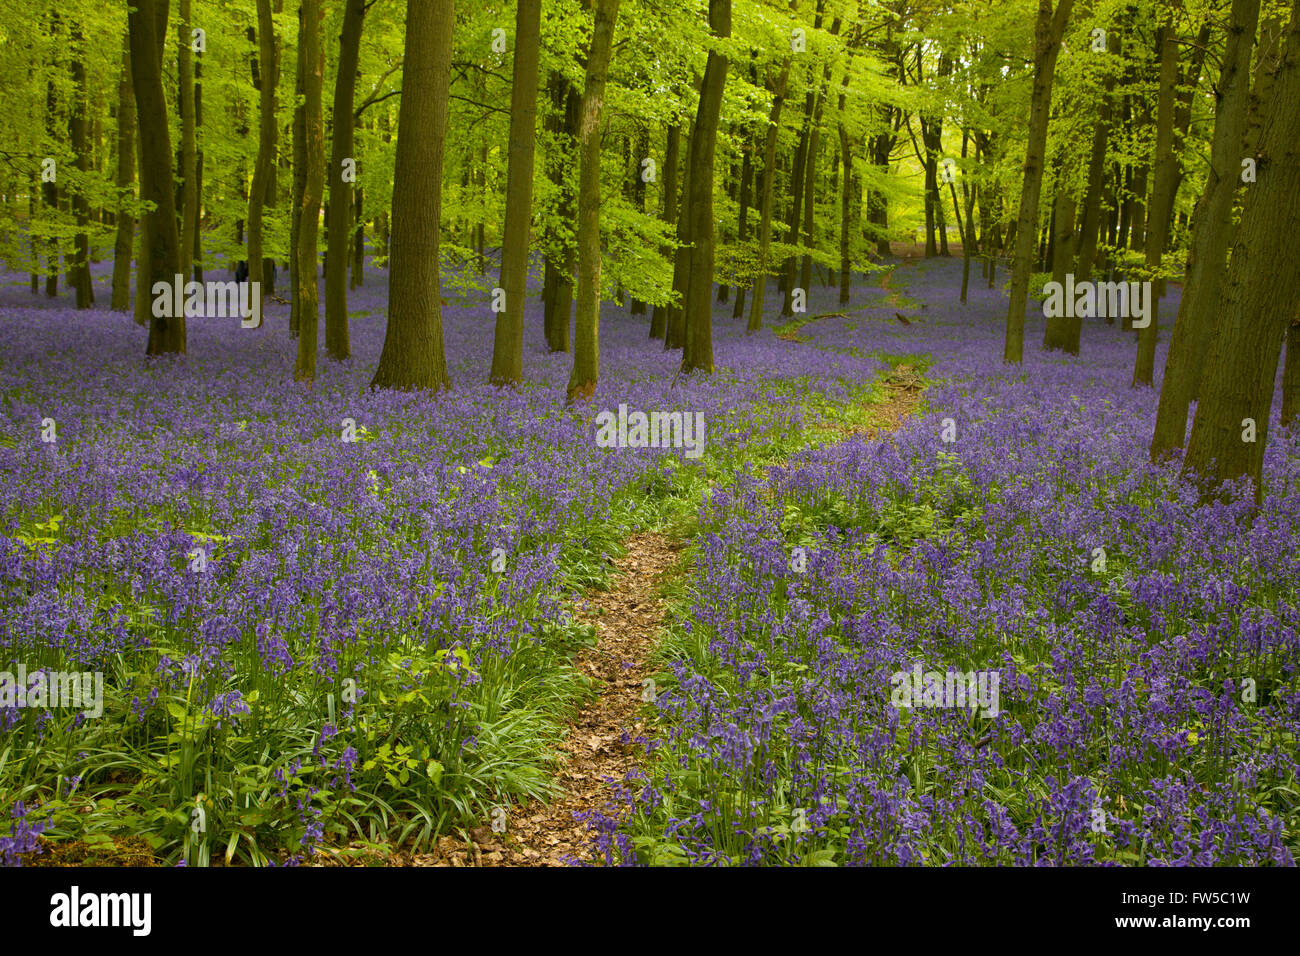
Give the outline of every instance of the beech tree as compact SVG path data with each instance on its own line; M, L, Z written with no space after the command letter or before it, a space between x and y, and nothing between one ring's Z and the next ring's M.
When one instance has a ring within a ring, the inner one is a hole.
M441 318L441 287L439 254L443 164L449 103L452 44L455 16L453 0L408 0L400 111L394 173L394 201L392 210L390 276L387 332L372 387L441 389L450 385L444 351Z
M577 315L575 330L573 367L567 390L569 401L592 398L598 378L599 358L599 313L601 292L600 205L600 138L606 85L612 48L612 41L620 0L594 0L594 20L582 102L579 138L579 181L577 223Z
M496 384L519 384L522 379L523 314L525 302L531 220L534 165L534 147L540 42L541 0L518 0L516 21L510 125L510 150L500 285L505 293L505 310L497 316L490 381Z
M1210 491L1222 482L1248 475L1253 483L1257 504L1263 497L1262 465L1281 349L1288 327L1300 311L1300 246L1279 240L1300 220L1300 82L1300 0L1292 1L1285 53L1274 76L1267 104L1263 107L1256 181L1245 188L1240 222L1219 297L1217 328L1207 355L1200 396L1182 472L1196 477Z

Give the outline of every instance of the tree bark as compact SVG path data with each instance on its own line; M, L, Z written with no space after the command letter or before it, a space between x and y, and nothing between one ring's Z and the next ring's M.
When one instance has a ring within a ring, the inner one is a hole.
M301 304L298 292L299 282L297 272L299 264L297 251L300 237L301 213L306 181L307 166L305 140L305 60L303 53L306 42L303 6L300 2L298 13L297 48L295 86L295 105L292 124L292 198L290 208L290 244L289 267L290 309L290 335L297 336L300 330ZM313 275L316 266L312 263Z
M119 82L117 116L117 163L115 183L119 196L115 216L115 249L111 304L113 311L127 311L130 307L132 247L136 221L127 207L135 177L135 106L131 83L130 48L129 36L123 36L122 70Z
M343 361L351 356L347 303L348 246L352 233L353 185L350 176L345 178L345 160L355 161L354 137L355 119L353 115L356 79L365 12L365 0L346 0L339 43L339 61L333 101L332 151L329 167L329 195L325 273L326 350L330 358Z
M455 21L453 0L408 0L401 102L394 171L388 327L372 387L442 389L450 386L442 335L439 254L442 180L450 91L453 28Z
M771 232L772 208L776 168L776 149L782 111L786 93L791 60L787 57L783 65L782 72L773 85L773 99L769 117L764 150L764 158L757 269L753 282L750 311L747 327L747 332L754 332L761 328L766 286L768 278L768 257Z
M660 219L666 223L675 224L678 216L677 187L680 145L680 125L674 124L668 128L666 136L665 155L662 180L663 184L663 207ZM650 335L651 339L665 339L669 307L665 305L655 305L652 312ZM674 254L670 247L660 246L660 255L667 257Z
M552 242L560 242L562 247L558 254L548 254L545 261L544 284L544 332L549 352L568 352L570 348L570 330L573 296L573 277L576 264L576 250L573 241L557 236ZM582 98L559 71L551 73L549 84L557 117L552 129L559 137L567 157L551 164L550 177L561 194L556 216L565 221L573 221L576 215L573 192L567 174L579 129Z
M139 129L149 134L140 136L142 157L141 166L141 197L155 205L146 215L148 291L158 282L173 283L180 267L179 242L175 209L171 151L161 70L162 44L167 13L167 0L136 0L128 13L128 27L131 39L131 65ZM186 352L185 316L155 316L149 308L150 320L147 355Z
M265 295L266 272L263 245L263 212L276 150L278 65L277 48L270 0L257 0L258 24L258 77L260 113L258 150L249 195L247 234L248 280L255 283L260 295Z
M75 189L69 191L77 229L74 239L74 257L71 278L77 309L87 309L93 305L94 299L90 269L89 208L84 192L85 175L90 167L87 140L87 109L86 76L82 35L78 24L73 23L70 33L72 44L71 70L73 85L73 99L71 104L69 122L69 137L80 182Z
M1073 246L1076 206L1070 182L1072 171L1062 166L1057 186L1053 217L1052 280L1063 285L1073 264ZM1046 317L1042 347L1046 350L1067 350L1072 338L1072 325L1075 320L1070 316L1064 314L1054 317Z
M749 236L748 214L752 199L754 168L753 154L754 142L747 133L743 145L743 154L739 198L739 210L737 240L738 245L743 247ZM746 297L746 288L743 283L737 282L735 299L732 316L735 320L743 317Z
M579 177L577 235L577 314L575 326L574 361L567 392L568 402L592 397L598 380L599 360L599 311L601 295L600 199L600 147L604 99L614 32L620 0L595 0L593 29L586 69L579 135Z
M505 310L497 315L490 382L500 385L518 385L522 380L523 313L525 304L532 203L536 109L540 47L540 22L541 0L518 0L516 17L505 221L504 225L500 283L505 292Z
M1054 13L1050 0L1039 0L1035 37L1035 59L1028 138L1021 198L1017 221L1017 240L1015 264L1012 279L1004 351L1004 362L1018 364L1022 362L1025 314L1037 223L1054 72L1062 38L1074 0L1059 0Z
M317 242L324 181L323 84L323 56L320 25L323 14L321 0L302 0L304 42L299 52L303 65L304 87L304 188L299 214L298 240L295 250L297 262L295 296L299 303L299 325L298 352L294 375L296 381L314 382L316 372L319 316Z
M180 253L180 272L188 281L192 278L193 258L193 239L198 217L199 196L197 185L197 160L193 55L191 47L191 0L179 0L177 34L178 46L178 106L181 122L180 167L181 186Z
M1253 480L1256 505L1263 499L1262 465L1283 337L1300 309L1300 245L1278 242L1300 219L1300 92L1300 0L1293 0L1285 56L1275 77L1269 101L1263 112L1257 180L1246 189L1239 227L1219 300L1219 324L1215 342L1207 355L1203 385L1183 467L1184 474L1198 476L1208 494L1221 482L1247 475ZM1255 422L1255 442L1243 441L1246 418Z
M688 203L690 212L692 242L689 289L685 319L686 337L682 369L687 372L696 370L713 373L712 322L712 288L715 258L713 200L713 183L716 142L729 58L716 50L710 50L702 84L691 154L692 165ZM710 25L715 38L726 39L731 36L731 0L709 0Z
M1160 269L1168 237L1173 204L1176 192L1177 158L1174 151L1174 112L1176 108L1176 92L1178 57L1177 37L1174 30L1172 13L1168 13L1164 27L1160 32L1160 80L1157 111L1157 138L1155 162L1155 175L1146 236L1145 265L1150 270ZM1148 306L1147 325L1140 330L1132 386L1153 385L1155 349L1158 335L1159 304L1165 290L1164 279L1153 280Z
M1250 86L1249 67L1261 0L1233 0L1231 18L1219 80L1216 86L1218 96L1210 162L1205 185L1193 215L1193 229L1182 296L1170 344L1150 451L1153 462L1184 443L1189 405L1196 392L1206 349L1214 333L1226 257L1232 240L1231 212L1240 175L1238 151L1246 126L1246 109Z

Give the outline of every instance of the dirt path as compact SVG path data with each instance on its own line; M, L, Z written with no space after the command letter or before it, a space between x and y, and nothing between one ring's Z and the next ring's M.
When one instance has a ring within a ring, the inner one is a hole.
M429 854L394 854L385 860L387 866L562 866L576 863L600 863L592 855L592 838L585 822L575 819L574 814L610 806L614 796L612 785L622 781L645 753L640 745L622 742L625 733L633 739L645 732L641 716L643 684L655 636L667 616L661 592L665 575L672 569L685 542L646 531L629 538L610 590L589 592L576 608L576 618L597 628L597 643L578 652L573 665L597 682L597 691L570 720L569 733L559 748L556 777L562 793L547 804L539 801L508 810L505 833L494 833L487 824L470 830L468 843L456 836L442 836ZM870 427L845 427L839 441L860 433L873 438L893 431L920 404L925 382L913 367L902 363L884 376L885 402L873 406Z
M574 819L575 812L604 808L614 796L609 781L620 782L637 764L643 748L621 743L625 730L633 739L645 731L639 716L648 654L666 614L659 588L664 575L673 566L684 543L648 531L629 538L610 591L590 591L578 607L576 618L596 626L599 640L594 647L584 647L575 658L575 666L598 683L598 691L572 719L566 740L559 748L557 780L564 792L549 803L536 802L508 811L505 833L496 834L487 825L471 830L468 844L452 836L442 836L433 852L409 857L404 863L416 866L550 866L592 861L587 824Z

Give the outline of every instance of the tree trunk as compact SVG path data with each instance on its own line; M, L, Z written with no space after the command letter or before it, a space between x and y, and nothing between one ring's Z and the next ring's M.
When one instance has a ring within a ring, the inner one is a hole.
M772 208L775 178L776 151L781 115L786 93L790 67L788 56L783 65L782 72L773 85L773 98L765 140L757 270L754 278L747 332L754 332L761 328L766 286L768 277L768 256L771 232Z
M1300 112L1295 105L1300 99L1300 0L1293 0L1285 57L1273 81L1273 89L1263 114L1257 181L1246 188L1239 228L1219 299L1219 324L1214 346L1207 354L1203 385L1182 472L1199 477L1207 494L1221 482L1247 475L1253 479L1257 506L1263 498L1262 466L1280 353L1287 327L1300 309L1300 245L1277 242L1300 221ZM1249 418L1255 424L1254 442L1245 441Z
M351 356L347 303L348 246L352 231L353 177L345 168L350 160L355 169L354 131L354 98L360 46L365 14L365 0L346 0L339 42L339 62L333 101L332 153L329 168L329 200L327 220L327 245L325 271L326 350L330 358L343 361Z
M304 86L304 191L299 213L298 241L295 250L297 263L295 292L299 305L299 330L298 353L294 376L296 381L313 382L316 370L319 316L317 261L317 242L324 181L323 84L323 56L320 25L323 14L321 0L302 0L304 42L299 52L303 64Z
M1281 424L1285 426L1292 424L1300 413L1300 313L1288 327L1283 376L1283 400L1281 412Z
M579 137L579 179L577 233L577 315L575 327L574 362L567 390L568 401L592 398L597 383L599 364L599 311L601 295L600 200L600 144L605 91L614 32L620 0L594 0L594 23L586 69Z
M260 112L258 149L249 195L247 230L248 279L258 291L258 295L265 295L266 272L263 245L263 214L276 149L278 64L277 47L270 0L257 0L258 14L258 79Z
M1146 238L1145 265L1149 270L1159 269L1168 237L1173 204L1176 192L1177 160L1174 149L1174 120L1178 59L1177 37L1174 30L1172 13L1168 13L1160 34L1160 80L1157 111L1157 140L1155 162L1155 175ZM1148 304L1147 325L1139 330L1139 340L1132 385L1153 385L1155 349L1157 340L1159 304L1165 289L1164 279L1153 281Z
M73 99L71 105L69 123L69 137L76 167L81 175L77 188L69 191L77 229L74 239L74 258L71 278L77 309L87 309L93 305L94 299L90 268L89 207L84 192L85 175L90 167L87 139L87 108L86 75L82 37L79 25L74 22L71 28L72 54L71 71L73 83Z
M1057 186L1053 217L1052 280L1064 286L1067 274L1073 266L1073 245L1076 205L1070 182L1072 171L1061 167ZM1072 338L1073 318L1063 313L1059 316L1046 318L1044 338L1042 347L1046 350L1066 350Z
M753 152L755 144L751 136L746 135L744 143L739 199L739 211L737 241L742 248L749 237L748 215L752 199L754 169ZM736 288L736 295L732 315L733 319L743 318L746 296L746 286L738 281Z
M645 213L646 183L642 175L641 162L649 154L649 139L648 132L642 128L637 134L635 153L632 158L632 204L638 212ZM644 315L646 311L646 302L634 297L631 302L630 315Z
M702 84L691 157L692 165L688 202L692 221L691 231L693 246L691 253L689 290L686 313L686 339L682 369L687 372L697 370L713 373L711 305L715 255L714 242L713 182L716 141L729 58L715 50L710 50ZM731 0L709 0L710 26L715 37L725 39L731 36Z
M694 125L688 132L686 160L683 169L681 187L682 201L679 205L677 228L677 248L674 255L674 270L673 281L674 303L668 307L665 337L665 350L683 348L685 343L685 316L688 303L691 251L691 234L690 185L693 168L692 158L695 141Z
M151 294L155 283L162 282L171 286L180 267L179 244L175 209L171 151L161 70L162 43L167 12L167 0L134 0L134 6L128 11L133 86L137 107L138 128L149 133L139 137L142 153L141 169L141 197L155 205L146 215L148 289ZM185 316L154 316L151 308L147 355L186 352Z
M545 263L544 292L544 331L548 349L552 352L568 352L570 348L570 330L573 295L573 275L576 264L576 250L572 242L566 239L556 239L563 242L559 255L547 255ZM552 72L549 83L554 105L559 115L552 128L570 157L579 131L582 98L560 72ZM550 175L560 194L556 217L571 222L576 216L573 191L566 174L572 161L562 161L551 164Z
M788 242L797 246L802 222L802 206L805 193L806 164L815 104L815 93L810 89L806 96L802 132L795 151L790 180L791 200L787 236ZM785 261L784 300L782 310L782 316L793 316L793 299L798 261L797 255L789 255Z
M1261 0L1233 0L1231 18L1217 90L1218 96L1210 162L1205 185L1193 216L1193 230L1183 291L1170 344L1150 451L1153 462L1184 443L1189 405L1195 393L1205 352L1216 323L1225 261L1232 238L1231 213L1240 174L1238 152L1246 124L1246 110L1250 84L1249 67Z
M453 0L407 0L403 83L394 171L388 326L380 359L372 387L441 389L450 386L442 336L439 252L443 162L449 109L453 31L455 20Z
M353 219L355 226L352 243L352 265L349 286L350 290L363 286L364 277L364 264L365 248L363 210L363 189L359 187L354 187L354 202Z
M522 380L523 313L525 304L532 203L536 109L540 47L540 20L541 0L518 0L516 17L505 219L503 237L500 283L505 292L505 310L497 315L490 382L500 385L518 385Z
M192 277L193 257L193 237L198 217L197 161L193 56L191 46L191 0L180 0L177 29L178 51L178 106L181 122L180 167L181 186L180 255L180 272L188 282Z
M290 209L290 244L289 267L290 309L290 335L297 336L300 330L301 303L298 291L300 282L297 273L299 264L297 251L300 237L301 214L306 182L307 165L305 148L305 60L303 53L306 44L303 6L300 2L298 13L297 47L295 87L295 108L293 114L292 130L293 138L292 148L293 166L292 197ZM313 275L316 266L312 263Z
M1025 316L1042 181L1054 71L1062 37L1074 0L1059 0L1054 13L1050 0L1039 0L1035 37L1035 59L1028 136L1021 198L1017 221L1017 247L1011 286L1003 361L1018 364L1022 362Z
M680 142L680 126L675 124L667 129L663 175L663 206L661 218L665 223L676 223L678 214L677 205L677 195ZM665 339L669 307L665 305L655 305L651 317L650 337L654 339ZM660 246L660 254L665 257L673 254L671 248Z
M131 263L135 221L127 206L135 176L135 107L131 84L130 47L129 35L123 37L122 69L118 91L117 126L117 165L115 183L119 197L115 215L116 234L111 306L114 311L127 311L130 307Z

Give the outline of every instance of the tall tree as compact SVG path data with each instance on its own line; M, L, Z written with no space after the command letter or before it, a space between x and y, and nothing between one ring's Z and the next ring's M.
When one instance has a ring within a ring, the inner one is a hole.
M1193 215L1193 229L1187 264L1187 273L1170 344L1150 452L1153 460L1184 444L1187 416L1200 368L1195 358L1211 337L1219 303L1220 285L1232 236L1231 213L1241 170L1238 153L1244 135L1250 82L1249 67L1261 0L1233 0L1229 29L1218 83L1215 125L1205 185Z
M299 304L299 336L295 380L313 382L316 370L319 316L317 242L324 176L323 91L323 56L320 24L323 14L321 0L303 0L301 9L303 18L303 44L299 52L303 65L304 91L304 186L301 204L298 211L299 223L298 241L295 248L296 268L295 296Z
M332 147L329 169L329 197L327 220L327 246L325 266L326 351L333 360L344 360L351 356L347 306L348 245L351 237L353 202L352 190L355 166L354 133L354 97L366 0L346 0L339 42L339 61L333 100Z
M667 129L662 179L663 187L663 204L661 218L663 222L673 224L677 223L677 197L680 142L680 126L675 123ZM656 339L665 339L669 306L662 304L653 307L649 337ZM673 255L671 248L667 246L660 246L660 254L666 258Z
M439 238L443 165L449 104L453 32L455 17L453 0L407 0L403 80L394 171L390 249L390 277L387 332L372 387L445 389L450 384L443 346L439 257Z
M769 82L773 95L765 140L762 191L760 203L759 242L757 267L753 283L752 298L747 328L748 332L758 331L761 327L768 274L768 259L771 229L777 142L789 75L790 61L787 56L778 79Z
M131 87L130 42L129 36L123 36L122 67L118 89L115 186L119 195L115 213L115 245L111 308L116 311L126 311L130 306L130 291L132 248L135 220L127 205L132 199L131 193L135 177L135 105Z
M94 300L90 267L89 204L85 194L87 172L91 168L87 132L87 98L84 42L79 24L73 22L70 31L72 50L71 70L73 85L73 95L69 117L69 136L79 180L70 192L77 230L74 239L74 258L70 276L78 309L90 308Z
M728 57L716 47L709 50L695 125L695 135L691 153L690 193L688 199L690 209L692 246L685 320L686 338L682 367L684 371L700 370L711 373L713 369L712 324L712 298L715 255L714 242L713 180L717 133L728 66ZM731 0L709 0L710 27L715 37L723 41L731 36Z
M135 0L128 12L128 26L131 42L131 66L139 129L149 133L139 137L141 148L141 196L154 206L146 215L147 259L141 266L147 266L149 290L157 282L173 283L180 268L179 240L175 208L171 149L161 68L161 37L165 35L168 0ZM157 316L150 311L147 354L184 353L186 349L185 315Z
M1178 162L1174 146L1174 116L1178 75L1178 46L1171 10L1166 16L1165 24L1157 33L1159 53L1160 75L1157 105L1157 133L1154 169L1155 174L1148 220L1144 257L1145 267L1155 273L1160 268L1168 238L1177 184ZM1140 331L1132 385L1153 385L1155 350L1158 331L1158 309L1165 287L1164 279L1157 279L1152 284L1153 294L1148 298L1146 324Z
M545 258L543 292L544 314L544 333L549 352L568 352L570 347L570 327L573 298L573 275L576 264L576 248L567 235L553 235L551 237L552 249ZM566 222L572 221L576 215L573 190L568 174L581 116L581 97L562 73L553 70L548 85L554 110L550 128L562 145L564 159L549 164L549 177L560 194L556 217Z
M518 385L522 380L523 315L525 303L532 204L536 110L540 48L540 22L541 0L518 0L516 16L506 203L500 284L505 293L505 310L497 315L490 382L503 385Z
M180 250L180 272L188 280L192 277L193 253L193 238L197 225L199 203L195 110L194 66L191 32L192 0L179 0L177 32L178 48L178 106L181 122L181 135L179 172L181 181L181 214L179 234Z
M599 364L599 310L601 294L600 206L600 142L605 92L614 31L620 0L594 0L594 23L586 70L579 135L579 181L577 227L577 314L575 327L574 362L567 390L569 401L592 398L597 383Z
M1034 70L1027 143L1020 206L1016 225L1017 241L1004 348L1004 362L1022 363L1025 316L1037 225L1054 74L1061 42L1074 0L1059 0L1053 12L1052 0L1038 0L1038 11L1035 29Z
M1300 221L1300 98L1300 0L1293 0L1286 49L1262 115L1257 181L1246 188L1239 226L1220 296L1218 329L1207 357L1199 401L1183 466L1183 473L1199 477L1207 491L1223 481L1249 476L1253 480L1257 504L1263 496L1262 466L1281 348L1287 328L1300 311L1300 245L1277 242Z
M271 0L257 0L258 26L258 77L260 114L258 148L249 194L247 239L248 277L261 296L266 290L267 271L264 250L264 221L263 212L270 194L276 151L277 130L278 42L274 32Z

